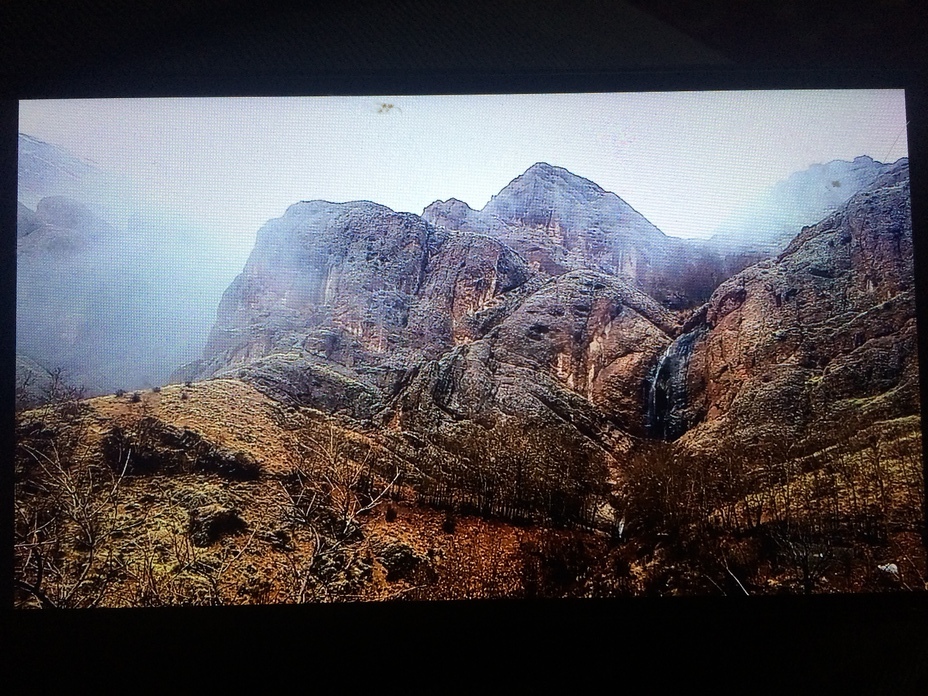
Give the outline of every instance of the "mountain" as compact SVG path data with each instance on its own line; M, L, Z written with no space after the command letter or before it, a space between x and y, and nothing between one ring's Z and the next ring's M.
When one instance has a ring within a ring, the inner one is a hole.
M860 175L876 166L883 174L816 226L803 229L785 252L732 275L726 261L693 254L716 286L702 308L676 317L648 291L646 268L676 268L669 253L679 241L666 237L617 196L561 168L538 163L510 183L479 212L454 199L429 206L422 218L369 203L302 202L263 227L243 272L226 290L203 357L174 374L176 382L216 376L245 379L277 399L403 429L452 432L461 421L491 423L503 417L566 424L587 440L627 450L629 436L656 435L673 440L699 424L723 422L745 381L754 405L769 397L781 405L783 422L795 421L796 430L835 414L816 413L805 420L793 399L806 396L807 380L827 386L836 382L831 372L853 358L835 355L839 345L869 340L867 332L836 335L869 320L869 312L903 303L892 334L911 337L904 325L914 322L911 301L859 289L912 277L910 247L884 248L882 226L903 224L907 161L887 167L859 157L853 170ZM738 427L771 426L771 405L745 416L736 408ZM857 209L874 196L892 196L894 200L867 214ZM865 217L859 226L869 234L854 242L847 216ZM815 398L827 409L840 402L828 390ZM913 358L912 347L903 341L892 349ZM860 345L853 361L870 349ZM898 231L911 244L911 230ZM860 382L875 388L867 373ZM842 167L823 168L830 176Z
M127 223L133 207L130 202L134 196L133 187L129 181L107 171L94 162L78 157L64 148L48 143L24 133L18 135L18 151L17 196L19 203L33 211L42 199L48 197L65 197L78 202L87 207L109 224L124 227Z
M478 212L456 199L435 202L423 211L423 218L433 224L450 229L486 234L500 240L524 256L535 271L554 276L573 270L589 269L626 278L638 284L653 298L669 307L682 308L701 303L722 279L717 272L724 262L718 252L697 241L668 237L617 195L562 168L539 162L512 181Z
M689 355L675 364L682 374L665 382L663 399L675 412L675 434L694 447L712 448L725 439L745 446L830 441L844 433L849 422L880 422L919 414L919 405L914 276L907 160L883 169L875 181L818 224L803 229L779 256L750 267L722 283L704 307L690 320L687 333L675 342Z
M841 207L857 193L871 185L881 173L885 172L893 165L880 163L867 156L859 156L852 161L836 160L826 163L813 165L807 169L794 173L725 221L713 233L711 244L720 248L735 249L750 249L777 253L783 250L802 227L816 223Z
M648 297L621 280L593 271L575 271L545 282L480 339L459 346L417 368L414 377L394 401L390 413L393 427L427 433L452 433L462 422L479 423L487 427L510 418L556 427L564 426L584 439L615 454L630 447L629 433L641 434L642 389L654 355L670 344L669 334L676 328L669 313Z
M592 430L605 432L619 423L634 430L635 411L640 408L641 386L651 353L669 343L676 320L655 301L623 280L594 271L574 271L555 278L536 272L514 249L487 235L435 227L419 217L366 202L340 204L316 201L299 203L261 229L246 268L226 291L202 359L177 372L176 381L216 376L243 378L278 399L364 420L374 418L433 425L447 418L475 420L494 411L512 416L599 423ZM604 405L605 415L594 413L596 403ZM604 393L621 394L610 404Z
M455 200L432 208L432 221L370 202L301 201L262 227L243 271L226 287L201 358L178 369L164 389L83 399L40 361L20 355L17 423L14 574L17 606L142 606L368 600L877 592L922 588L925 582L924 499L908 164L900 160L822 220L800 229L783 252L734 272L702 255L709 284L674 309L647 279L671 243L613 195L556 167L534 166L478 212ZM30 350L64 345L80 364L120 363L108 350L155 344L145 330L152 287L130 294L140 275L103 266L123 232L68 197L45 197L34 210L21 205L18 242L28 302L60 308L43 314L37 305L22 314L35 322Z
M92 392L115 388L127 378L119 363L120 357L133 352L132 336L138 332L137 319L123 285L128 266L124 257L106 251L124 246L126 240L117 229L104 222L83 205L66 197L48 197L40 200L35 212L20 207L20 222L29 221L19 229L17 249L17 352L49 370L62 367L70 382L82 385Z

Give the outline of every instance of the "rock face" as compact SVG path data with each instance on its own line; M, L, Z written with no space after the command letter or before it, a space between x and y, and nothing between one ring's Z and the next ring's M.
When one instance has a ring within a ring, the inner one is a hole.
M470 420L491 425L498 416L514 416L541 423L568 424L596 442L606 441L615 447L627 446L626 432L640 433L645 381L654 355L670 344L669 332L674 330L673 318L653 300L616 278L590 271L574 271L546 282L483 338L452 350L437 360L424 364L398 400L395 414L402 425L425 431L441 429L443 423Z
M567 423L596 440L617 430L639 432L648 372L655 355L664 349L679 326L668 311L629 281L597 269L569 270L552 277L502 240L477 231L452 230L367 202L338 204L316 201L293 205L281 219L271 221L260 231L252 257L223 298L203 359L175 374L178 380L220 375L245 379L281 401L313 407L364 421L376 417L424 429L462 420L486 420L498 415ZM589 182L580 195L602 198L603 192ZM503 196L497 204L526 217ZM466 218L469 208L450 205Z
M690 328L697 333L685 371L686 405L679 417L693 428L684 438L701 445L726 436L744 443L776 440L798 442L808 438L823 438L858 416L885 419L918 413L918 377L911 219L907 162L901 161L881 174L869 188L855 195L841 209L815 225L802 230L778 258L760 263L723 282Z
M92 164L57 147L22 133L18 137L18 199L24 208L34 209L43 198L54 196L62 196L77 200L98 197L104 190L114 187L115 182Z
M433 227L415 215L397 213L369 202L338 204L317 201L293 205L284 217L270 222L259 233L255 249L244 270L225 293L202 360L187 367L177 377L197 378L219 373L235 373L273 392L276 397L368 418L397 387L411 366L439 356L453 346L475 340L497 321L508 305L507 295L524 285L531 274L522 258L503 244L482 235L448 232Z
M253 252L244 269L225 293L204 353L217 357L224 366L244 363L272 352L306 349L346 363L373 364L400 347L400 333L408 324L411 304L421 286L430 255L436 251L441 241L432 229L415 216L395 213L374 203L337 204L315 201L293 205L281 219L272 221L260 231Z
M263 228L244 271L226 291L203 358L177 373L176 378L241 377L278 401L307 406L394 431L453 434L512 420L565 428L611 454L628 450L636 436L676 440L695 447L726 437L748 444L787 436L796 440L862 409L880 419L913 412L917 405L911 240L906 162L899 162L828 218L802 230L780 257L765 260L726 278L733 260L690 253L681 264L683 242L665 237L618 197L562 169L539 163L515 180L478 212L456 199L430 205L422 218L366 202L337 204L318 201L299 203ZM666 308L668 293L684 293L690 303L714 283L720 283L703 306L687 314ZM678 289L656 289L673 276ZM697 277L709 283L694 289L685 285Z

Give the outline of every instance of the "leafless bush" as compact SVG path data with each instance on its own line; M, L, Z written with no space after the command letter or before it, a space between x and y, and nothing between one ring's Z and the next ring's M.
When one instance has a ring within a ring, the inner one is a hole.
M386 500L389 493L401 478L401 470L395 468L391 480L386 480L375 471L374 462L375 457L372 445L350 441L338 432L334 425L329 425L324 433L306 437L302 443L303 455L298 469L283 486L291 502L291 512L299 523L312 526L328 523L327 530L340 539L349 537L357 526L359 517L369 513Z
M85 398L86 391L83 386L71 383L62 367L56 367L50 372L51 380L49 384L44 390L47 404L64 416L74 416L80 414L81 402Z
M44 607L65 607L94 606L100 603L114 577L114 565L108 542L118 531L118 510L121 485L129 459L128 454L119 474L102 465L63 459L53 443L46 452L21 442L19 448L33 466L18 466L15 499L14 583L17 589L38 601Z
M359 591L363 578L370 576L370 564L362 551L361 519L387 501L391 492L401 479L402 471L397 467L378 466L376 451L372 444L348 437L329 423L322 431L307 434L300 443L302 456L297 470L281 483L289 502L287 511L292 522L312 536L312 551L307 555L288 554L295 586L294 601L330 601L344 599Z

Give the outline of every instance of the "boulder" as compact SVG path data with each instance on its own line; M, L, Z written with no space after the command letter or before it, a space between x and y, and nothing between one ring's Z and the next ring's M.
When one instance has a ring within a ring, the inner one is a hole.
M393 581L404 577L424 563L428 563L428 557L421 553L408 543L398 538L382 536L371 537L370 544L374 556L387 571L387 581Z
M236 508L215 504L210 504L194 508L190 511L189 524L189 529L192 541L197 546L203 547L211 545L224 536L240 532L245 529L247 525Z

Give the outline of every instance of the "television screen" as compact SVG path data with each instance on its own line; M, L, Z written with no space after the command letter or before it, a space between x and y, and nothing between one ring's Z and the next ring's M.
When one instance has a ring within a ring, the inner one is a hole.
M866 593L925 589L924 479L905 93L902 89L759 90L281 97L35 99L19 101L17 236L14 602L17 607L131 607L407 600Z

